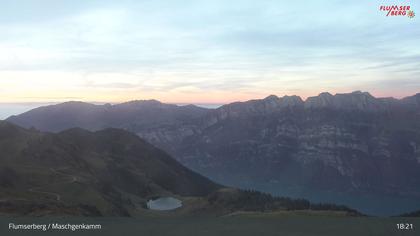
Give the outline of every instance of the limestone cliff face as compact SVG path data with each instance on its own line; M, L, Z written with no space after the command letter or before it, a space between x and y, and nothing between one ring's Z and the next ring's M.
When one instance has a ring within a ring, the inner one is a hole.
M284 182L288 184L344 191L362 191L394 194L419 195L420 173L420 114L417 103L418 95L401 100L393 99L377 99L367 93L355 92L350 94L340 94L334 95L323 93L316 97L309 98L304 102L297 96L279 98L273 95L264 99L230 104L209 112L201 118L180 126L166 127L140 132L138 134L174 154L177 159L186 165L219 181L248 183L251 188L254 184L270 182Z
M318 96L314 97L309 97L305 103L305 108L330 108L350 110L365 110L376 111L387 108L387 101L379 99L377 99L368 93L366 92L355 91L355 92L348 94L337 94L333 96L329 93L322 93Z
M101 112L99 126L123 128L133 132L168 152L185 165L222 183L238 184L252 188L262 183L277 183L338 191L359 191L386 194L420 195L420 115L420 94L399 100L392 98L376 98L365 92L356 91L348 94L336 94L322 93L318 96L309 98L305 101L296 96L279 97L272 95L263 99L232 103L216 109L203 109L195 107L180 107L160 103L156 101L129 103L105 107L100 106ZM48 121L48 109L44 108L13 118L9 121L46 130L53 123L53 131L70 127L62 127L54 121ZM98 129L98 121L91 127L87 127L86 123L81 123L84 128ZM77 126L77 120L72 119L70 123ZM42 121L42 127L37 126L36 121ZM83 108L84 114L91 109Z

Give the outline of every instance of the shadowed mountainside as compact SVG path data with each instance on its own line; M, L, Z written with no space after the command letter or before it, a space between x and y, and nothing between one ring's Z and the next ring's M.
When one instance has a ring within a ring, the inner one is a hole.
M0 122L0 177L0 197L2 206L7 208L8 204L19 202L16 207L36 208L34 204L38 204L42 207L57 208L64 208L63 213L75 211L80 208L94 214L109 215L129 215L129 209L145 202L149 197L163 195L196 196L206 196L221 187L216 184L182 166L164 152L145 142L137 136L122 130L114 129L108 129L94 133L76 128L55 134L38 132L34 130L27 130L5 122Z
M76 127L91 130L99 130L110 127L130 129L131 130L151 128L164 125L176 125L201 116L207 112L207 109L199 107L193 105L179 106L171 104L165 104L155 100L141 100L137 101L132 101L115 105L106 104L104 105L97 105L81 102L67 102L60 104L36 108L30 111L17 116L13 116L7 119L7 120L25 128L35 127L40 130L45 131L57 132Z
M419 198L420 192L420 94L401 99L387 98L376 98L368 93L359 91L347 94L336 94L322 93L305 101L296 96L279 97L272 95L262 99L227 104L217 109L206 109L189 106L188 110L184 107L144 101L122 104L135 111L136 116L126 116L124 112L98 113L80 112L70 107L90 107L109 111L116 110L121 105L107 106L98 106L81 103L67 103L35 109L17 116L9 117L9 121L25 127L34 127L47 131L59 131L75 126L95 130L101 127L114 127L126 129L168 152L184 165L223 184L267 191L278 194L282 189L298 189L297 192L313 190L331 191L335 193L373 194L380 196L401 196ZM163 113L164 121L158 116L149 117L149 114L160 114L162 106L170 106L172 110ZM138 103L148 104L148 110L143 109ZM114 122L117 116L125 117L119 122ZM92 122L85 123L84 113Z
M253 191L246 191L223 187L187 169L164 152L149 144L137 136L126 131L112 128L95 132L75 128L55 134L24 129L7 122L0 121L0 214L25 215L74 215L97 216L126 216L147 214L146 201L161 196L173 196L184 200L184 205L174 214L226 214L240 210L251 211L299 210L303 209L339 211L354 215L359 214L345 206L312 204L305 200L295 200L288 198L279 198Z

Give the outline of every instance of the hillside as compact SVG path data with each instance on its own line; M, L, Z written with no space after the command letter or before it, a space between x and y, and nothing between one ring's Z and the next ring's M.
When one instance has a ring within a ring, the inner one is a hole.
M108 129L94 133L77 128L54 134L24 129L6 122L0 122L0 200L0 210L7 211L17 211L24 215L26 211L31 211L35 214L39 211L51 211L62 214L125 215L131 215L130 211L153 196L167 195L204 197L219 188L220 186L189 170L178 163L165 153L142 140L138 137L122 130Z
M190 120L201 116L207 112L207 109L199 107L193 105L179 106L171 104L165 104L155 100L139 100L113 105L109 104L99 105L73 101L60 104L36 108L30 111L17 116L13 116L7 119L9 121L23 127L28 128L35 127L40 130L45 131L57 132L76 127L94 131L112 127L133 130L145 128L152 128L156 126L167 125L178 125Z
M96 119L103 127L122 127L134 133L174 156L182 164L218 182L226 185L259 190L281 195L286 194L296 197L307 197L314 196L321 192L316 200L327 201L342 199L342 196L373 196L361 209L378 202L378 208L389 209L389 214L397 214L398 207L393 207L401 197L411 198L413 202L420 202L420 173L420 94L401 99L389 98L376 98L366 92L357 91L352 93L333 95L325 92L304 101L298 96L289 96L279 97L272 95L265 98L228 104L216 109L203 110L187 117L178 117L175 122L163 122L156 118L152 126L150 122L143 126L135 124L149 113L138 111L138 118L116 124L109 122L101 123L106 118ZM38 108L23 114L8 118L10 122L49 131L65 130L69 125L55 125L61 122L57 114L66 114L68 104L61 104L50 107ZM77 119L72 119L72 126L87 127ZM165 117L174 117L179 113L167 112ZM406 203L404 211L416 206ZM379 203L386 198L391 200ZM74 113L81 119L80 114Z
M135 216L153 214L151 210L146 209L146 201L162 196L173 196L184 201L183 206L175 211L174 214L205 214L221 215L239 211L256 211L299 210L304 209L338 211L357 216L358 212L343 206L312 204L305 200L297 200L275 197L254 191L245 191L221 186L184 167L164 152L147 143L137 136L126 131L112 128L100 131L92 132L77 128L70 129L56 134L40 132L36 130L29 130L1 121L0 130L0 214L40 216L47 215L119 216Z

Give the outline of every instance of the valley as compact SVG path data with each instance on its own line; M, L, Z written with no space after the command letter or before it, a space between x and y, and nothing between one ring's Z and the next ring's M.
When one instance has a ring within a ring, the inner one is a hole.
M207 109L191 105L183 106L162 103L155 100L134 101L112 105L96 105L79 102L71 102L37 108L17 116L8 117L8 121L27 128L34 128L42 131L59 132L69 128L78 127L94 131L110 127L123 129L132 132L168 153L182 164L214 181L228 186L259 190L279 196L289 196L295 198L306 198L316 202L333 202L339 204L346 204L367 214L380 215L392 215L406 212L410 206L417 209L420 196L420 151L420 94L401 99L389 98L376 98L366 92L357 91L352 93L333 95L325 92L304 101L298 96L289 96L279 97L272 95L265 98L227 104L215 109ZM407 199L403 203L397 199Z
M200 215L219 216L239 211L248 211L273 212L281 210L310 210L319 211L324 210L342 212L349 215L361 215L356 211L344 206L329 204L313 204L306 200L277 197L259 192L226 187L216 183L184 167L163 151L155 147L133 134L123 130L113 128L92 132L78 128L69 129L55 134L22 128L7 122L0 121L0 195L0 214L16 216L48 216L52 215L63 216L136 216L147 215L154 211L151 204L160 199L172 199L178 206L174 208L165 206L161 209L158 205L155 210L174 210L163 214L176 215Z

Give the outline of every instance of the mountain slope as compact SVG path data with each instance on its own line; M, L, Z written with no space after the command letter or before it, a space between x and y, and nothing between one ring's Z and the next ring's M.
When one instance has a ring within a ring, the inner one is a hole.
M211 112L197 124L195 133L182 141L174 155L183 163L197 171L224 183L246 186L256 186L260 183L282 183L292 186L304 186L312 188L340 191L349 191L420 196L419 182L420 172L420 112L414 98L408 98L401 100L377 99L367 93L355 92L350 94L339 94L334 96L328 93L286 106L282 99L271 96L264 99L226 105Z
M305 200L293 200L289 198L274 197L254 191L246 191L223 187L187 169L162 151L147 143L135 135L120 129L110 129L94 132L90 132L79 128L75 128L54 134L24 129L0 120L0 214L15 215L74 215L97 216L132 216L152 213L146 209L146 201L161 196L172 196L184 200L183 207L167 214L227 214L237 211L258 211L297 210L303 209L337 211L357 216L358 212L343 206L312 204Z
M57 134L45 133L23 129L5 122L0 122L0 174L1 178L0 185L1 192L0 197L2 203L7 202L12 203L18 201L17 207L35 207L30 204L45 204L42 206L61 206L64 212L74 210L84 206L93 210L94 214L111 215L128 215L130 207L134 209L134 205L144 203L145 199L160 195L199 196L203 197L217 190L220 186L189 170L178 163L164 152L143 141L138 137L125 131L116 129L109 129L93 133L82 129L72 129Z
M128 129L134 131L137 129L154 127L156 125L167 125L180 124L185 121L199 117L206 113L207 109L198 107L193 105L181 106L166 104L153 100L141 100L113 105L108 104L102 105L97 105L81 102L69 102L37 108L17 116L10 117L6 120L26 128L35 127L43 131L59 132L71 128L77 127L95 131L110 127Z
M184 165L221 183L233 186L262 190L277 194L284 193L285 189L293 189L293 196L307 197L302 193L321 190L327 193L326 201L331 193L355 194L359 196L371 195L398 198L403 197L420 198L420 102L420 94L401 99L387 98L376 98L365 92L356 91L348 94L336 94L322 93L305 101L296 96L287 96L280 98L273 95L263 99L228 104L216 109L210 109L194 117L179 120L179 122L167 123L158 121L152 125L136 126L128 125L124 127L168 152ZM8 119L13 122L20 118L26 121L27 127L34 126L42 129L23 115ZM49 112L37 114L38 119L46 119L45 123L48 128ZM113 127L112 122L104 125ZM25 115L35 114L31 111Z
M225 184L263 190L260 185L273 185L342 192L367 193L420 197L420 123L419 94L399 100L390 98L377 99L367 93L357 91L353 93L332 95L325 92L316 97L309 98L304 102L298 97L287 97L279 98L273 95L264 99L226 105L209 112L204 116L187 125L175 127L163 127L142 131L139 135L170 152L183 164L220 182ZM278 192L272 188L267 191Z

